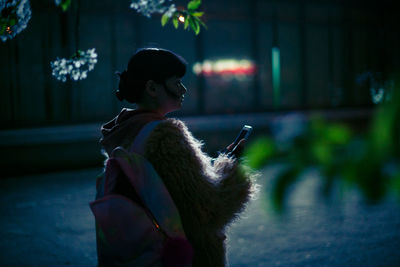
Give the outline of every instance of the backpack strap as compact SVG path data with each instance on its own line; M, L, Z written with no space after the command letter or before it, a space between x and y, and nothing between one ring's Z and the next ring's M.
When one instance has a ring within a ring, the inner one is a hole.
M151 217L156 228L164 234L170 237L178 236L185 237L181 219L177 208L162 180L150 162L148 161L142 156L134 152L130 153L121 147L118 147L113 150L112 157L109 159L107 167L109 171L106 175L113 176L113 173L123 173L128 179L135 189L138 195L142 201L149 216Z
M138 154L143 155L144 153L144 148L147 139L150 134L154 129L161 121L162 120L157 120L148 123L144 126L143 127L135 138L133 143L129 150L129 152L134 152Z
M185 236L182 225L181 219L178 211L170 195L161 178L157 173L152 165L144 156L145 145L148 137L154 129L162 120L148 122L139 132L130 147L129 152L120 147L113 150L112 155L115 164L113 169L120 169L128 178L144 205L144 208L155 225L157 229L165 235L169 236L171 234L176 235Z

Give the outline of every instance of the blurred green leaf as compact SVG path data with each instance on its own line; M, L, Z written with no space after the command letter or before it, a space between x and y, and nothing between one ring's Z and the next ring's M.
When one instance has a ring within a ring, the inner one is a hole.
M200 19L198 19L199 24L205 28L206 29L208 29L207 25Z
M199 29L200 32L200 25L204 27L206 30L207 28L207 27L205 23L201 21L202 20L198 17L192 17L193 19L196 23L197 25L198 23Z
M62 0L61 4L60 5L62 9L64 12L67 11L71 4L71 0Z
M170 18L167 13L164 13L161 19L161 22L162 26L165 26L167 22L168 22Z
M328 141L334 144L345 144L349 142L351 137L351 132L349 128L343 125L335 124L334 124L327 127L326 137Z
M194 20L195 24L195 33L197 36L200 32L200 26L198 20Z
M272 189L272 194L271 194L273 206L274 208L277 212L281 212L283 210L284 206L284 201L286 197L287 192L290 186L295 183L300 173L300 170L294 167L289 167L289 168L285 170L279 174L278 175Z
M370 133L369 138L371 149L375 151L376 156L382 158L389 154L394 153L400 156L400 110L400 88L394 88L392 97L391 101L385 102L380 105L373 119ZM400 79L396 79L397 87L399 87ZM399 76L394 78L400 78Z
M313 144L311 148L313 155L315 158L318 164L326 165L329 164L332 159L333 159L332 150L329 144L325 142L317 142Z
M268 160L274 155L275 151L275 146L274 142L271 138L265 137L264 137L255 141L247 147L245 151L244 150L244 155L248 162L248 165L252 168L257 169L265 165Z
M189 14L185 19L184 26L185 31L188 27L189 25L189 21L191 18Z
M194 17L190 17L189 22L189 24L193 31L196 31L196 26L195 22Z
M200 5L201 4L201 0L193 0L189 2L187 6L187 7L189 10L193 10L197 9Z
M172 19L174 27L177 29L179 24L178 19L177 15L176 17L175 15Z
M389 107L385 106L380 109L374 119L370 133L370 136L369 136L371 148L380 156L388 152L392 144L393 140L392 134L393 132L394 114L390 113Z
M195 12L190 14L193 16L198 17L199 17L203 16L204 12Z

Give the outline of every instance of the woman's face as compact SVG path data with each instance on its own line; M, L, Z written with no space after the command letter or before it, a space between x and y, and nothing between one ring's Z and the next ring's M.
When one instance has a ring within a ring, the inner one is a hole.
M186 87L183 84L180 77L173 76L167 79L166 79L164 83L160 85L158 92L158 100L161 107L165 113L168 113L177 110L181 108L184 100L184 96L187 91Z

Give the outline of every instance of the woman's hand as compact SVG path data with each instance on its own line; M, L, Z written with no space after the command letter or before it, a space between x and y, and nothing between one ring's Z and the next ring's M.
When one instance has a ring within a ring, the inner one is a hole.
M227 152L232 155L236 156L237 158L240 157L244 149L245 144L246 140L245 139L241 139L237 145L235 146L234 147L234 143L230 144L226 149Z

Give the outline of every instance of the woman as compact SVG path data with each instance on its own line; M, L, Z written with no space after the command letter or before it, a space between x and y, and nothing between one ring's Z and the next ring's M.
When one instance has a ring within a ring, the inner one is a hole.
M102 126L103 137L101 143L108 157L116 147L122 147L129 150L135 138L144 126L154 121L160 121L149 134L143 146L143 155L153 166L165 185L179 212L185 234L194 250L192 266L225 266L224 229L244 207L249 198L251 191L251 183L248 174L240 167L237 158L231 154L239 154L243 144L243 139L237 149L232 151L232 145L227 147L226 151L231 153L221 153L216 159L212 159L202 152L201 148L202 144L194 138L182 121L165 117L166 114L181 108L187 90L181 80L186 71L186 63L183 58L168 50L152 48L146 48L135 53L130 60L127 69L120 74L119 89L116 93L119 100L125 100L136 105L137 109L123 109L117 117ZM119 182L120 194L130 195L129 182Z

